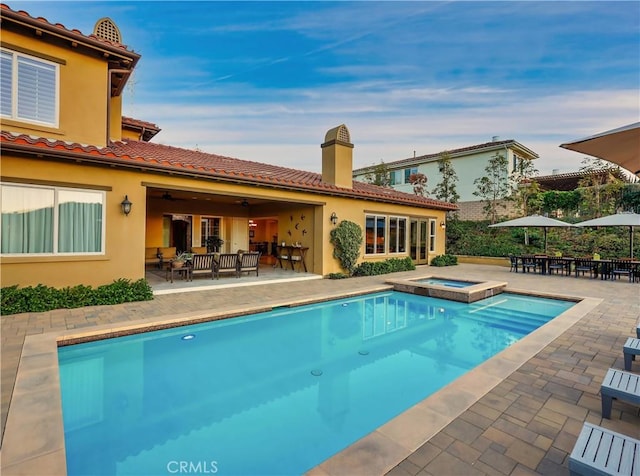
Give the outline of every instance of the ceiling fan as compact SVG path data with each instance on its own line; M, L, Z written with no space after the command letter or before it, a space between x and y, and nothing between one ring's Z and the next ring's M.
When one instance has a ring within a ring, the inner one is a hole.
M183 200L185 199L173 197L168 191L166 191L162 194L161 199L169 201Z
M243 207L249 207L250 204L249 203L247 199L243 199L241 200L236 200L235 203L239 204Z

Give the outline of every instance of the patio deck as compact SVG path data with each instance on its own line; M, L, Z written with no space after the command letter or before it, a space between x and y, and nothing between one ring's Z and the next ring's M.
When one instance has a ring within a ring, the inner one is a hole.
M316 280L311 287L307 281L289 281L293 278L309 278L302 273L284 276L285 282L255 283L251 293L242 286L221 287L221 282L207 290L156 295L154 301L2 317L2 388L3 474L14 474L28 467L32 474L55 474L54 466L29 466L27 454L20 463L11 455L15 450L4 431L25 337L52 332L89 329L107 324L125 325L134 321L153 322L167 316L188 316L210 311L222 312L315 298L325 298L370 290L381 286L388 278L414 278L431 274L438 277L506 281L509 289L591 298L595 304L571 326L554 334L544 332L541 346L527 345L534 351L521 362L499 356L492 360L495 367L510 370L488 388L474 392L460 391L458 399L429 400L442 417L433 422L432 436L418 444L402 444L403 436L408 440L426 425L398 418L311 471L315 475L345 474L436 475L475 475L568 474L568 457L584 422L588 421L636 438L640 438L640 411L637 406L615 401L611 420L601 419L599 388L608 367L623 368L622 348L627 337L635 335L635 327L640 315L640 296L638 284L558 276L510 273L509 268L463 264L455 267L443 268L421 267L413 272L345 280ZM43 446L47 447L54 435L42 434ZM245 277L227 279L246 285ZM196 278L193 290L206 278ZM397 438L387 437L395 431ZM14 431L10 424L6 432Z

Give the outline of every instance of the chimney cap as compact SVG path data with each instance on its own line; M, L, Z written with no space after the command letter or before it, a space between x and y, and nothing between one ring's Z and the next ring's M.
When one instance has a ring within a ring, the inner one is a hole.
M325 138L325 143L333 141L351 144L350 134L348 128L343 124L340 125L331 129L326 133Z

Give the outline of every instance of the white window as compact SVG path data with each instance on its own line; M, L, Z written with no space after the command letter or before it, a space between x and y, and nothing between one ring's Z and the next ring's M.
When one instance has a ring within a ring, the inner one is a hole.
M389 217L389 253L406 253L407 228L407 219L399 217Z
M105 193L101 191L13 184L0 184L2 214L0 228L0 246L2 255L65 254L104 254L104 233Z
M2 116L17 120L42 124L54 127L58 127L58 104L59 68L58 64L2 48L0 60L0 112Z
M366 233L365 254L381 254L385 253L386 237L386 224L387 216L367 215L366 218Z
M431 252L435 252L436 248L436 220L430 219L429 222L429 251Z

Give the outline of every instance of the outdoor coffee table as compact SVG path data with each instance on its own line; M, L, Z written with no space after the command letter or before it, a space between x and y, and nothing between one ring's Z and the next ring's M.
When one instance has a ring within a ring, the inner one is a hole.
M174 276L174 272L178 276L182 275L182 278L187 281L191 281L192 279L191 267L186 264L181 267L173 267L170 262L166 269L166 280L170 280L173 284Z

